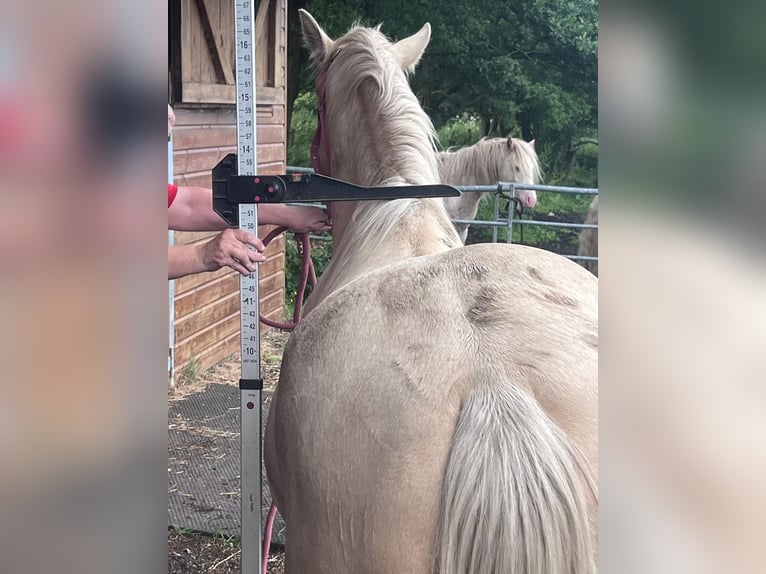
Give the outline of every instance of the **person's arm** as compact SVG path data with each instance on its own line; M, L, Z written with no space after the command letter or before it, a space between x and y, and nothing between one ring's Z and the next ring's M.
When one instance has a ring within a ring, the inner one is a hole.
M259 223L266 224L284 226L297 232L317 232L329 230L331 226L330 220L326 211L322 208L309 206L290 206L282 204L267 204L259 206Z
M175 197L168 210L168 228L180 231L214 231L226 229L230 226L212 209L212 191L208 188L179 186ZM266 225L278 225L287 227L298 232L315 232L324 231L330 229L330 224L326 211L318 207L300 206L289 206L282 204L263 204L258 207L259 223Z
M217 270L224 266L228 266L243 275L247 275L254 271L257 263L264 261L265 257L261 252L264 248L262 242L253 234L243 230L235 229L227 229L211 240L203 244L191 245L168 246L168 279L174 279L192 274Z
M168 229L182 231L217 231L229 228L228 224L212 209L212 191L208 188L179 186L176 195L168 210Z

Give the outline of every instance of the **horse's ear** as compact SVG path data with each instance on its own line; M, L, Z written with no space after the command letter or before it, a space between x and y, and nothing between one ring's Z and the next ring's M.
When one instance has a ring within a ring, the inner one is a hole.
M532 149L535 149L535 141L537 140L533 139L528 143L532 146Z
M427 22L418 32L411 36L393 44L390 49L397 61L405 71L412 72L422 56L430 40L431 32L431 26Z
M514 151L515 149L516 144L512 137L508 137L506 142L507 146L510 151Z
M304 43L310 51L310 58L315 61L321 63L325 56L332 41L322 29L310 13L303 9L299 9L299 15Z

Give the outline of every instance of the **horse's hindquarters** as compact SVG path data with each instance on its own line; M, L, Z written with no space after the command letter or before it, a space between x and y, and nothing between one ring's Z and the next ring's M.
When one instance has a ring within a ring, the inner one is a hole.
M535 250L503 246L474 246L435 256L423 257L374 273L340 289L312 311L295 332L288 346L267 432L267 467L288 525L288 563L293 571L344 572L433 572L442 485L461 406L472 391L502 382L516 391L539 398L539 405L584 455L590 471L595 463L596 377L596 321L595 278L575 264Z

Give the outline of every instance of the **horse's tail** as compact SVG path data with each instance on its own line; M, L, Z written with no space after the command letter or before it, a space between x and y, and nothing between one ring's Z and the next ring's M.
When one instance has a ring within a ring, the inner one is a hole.
M561 431L546 415L533 398L513 385L478 386L468 396L461 411L443 485L435 571L440 574L579 574L595 572L594 553L595 546L588 517L587 498L589 492L596 496L593 482L584 471L580 458Z

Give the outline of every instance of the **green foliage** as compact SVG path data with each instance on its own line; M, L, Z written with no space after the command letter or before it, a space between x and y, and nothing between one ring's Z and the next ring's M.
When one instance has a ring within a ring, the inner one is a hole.
M472 145L478 141L482 136L480 119L475 116L465 113L446 122L438 131L438 138L441 149L457 148Z
M187 385L196 383L201 375L200 366L196 359L192 358L184 367L178 375L177 382L180 385Z
M315 16L331 37L338 37L356 21L370 26L383 22L383 31L395 40L415 33L426 21L432 24L432 39L412 80L413 88L440 132L442 147L461 145L482 136L511 135L529 140L534 138L548 182L585 183L595 181L596 164L582 151L580 141L597 137L598 17L596 0L478 0L471 2L452 0L431 3L394 0L307 0L300 3ZM308 155L309 137L292 143L289 161L295 163ZM303 52L299 92L313 92L310 67ZM304 118L294 116L291 134L296 140L308 125ZM461 132L469 123L476 124L479 134Z
M432 23L432 39L410 83L437 129L441 148L469 146L484 136L508 136L535 139L546 184L598 187L598 165L598 17L596 0L490 0L426 2L408 2L400 0L297 0L291 4L291 11L303 6L313 14L331 37L338 37L357 21L365 25L383 24L382 31L395 40L411 35L426 22ZM300 68L295 85L298 89L291 120L288 164L310 166L310 146L316 126L313 74L304 49L296 60ZM540 192L538 205L526 218L583 222L591 196L565 196ZM578 230L525 226L522 243L544 247L566 254L576 253ZM298 264L294 246L288 242L288 298L295 298ZM471 226L468 243L492 241L492 229ZM493 219L492 201L482 203L477 219ZM314 244L323 270L330 248ZM515 224L513 242L522 242L520 226ZM500 241L505 240L505 229L499 229ZM500 208L507 215L507 199Z
M521 219L544 221L583 223L593 196L565 194L550 192L538 192L538 202L534 209L525 211L521 216L514 214L514 220ZM534 226L514 223L512 242L538 247L566 255L577 254L579 229ZM492 242L492 228L473 224L469 229L466 244ZM476 220L494 221L494 199L490 197L481 203ZM501 198L499 208L499 219L505 221L508 217L508 200ZM507 227L503 227L498 230L498 241L503 242L507 240Z
M291 133L290 141L287 152L287 165L311 167L310 148L312 139L317 126L316 105L316 94L312 91L299 95L294 105L290 129Z
M293 313L295 306L301 267L301 260L298 254L296 243L290 233L286 239L286 247L285 251L286 259L285 265L286 275L286 284L285 313L289 320L292 320ZM311 254L317 276L320 276L330 262L332 245L330 241L323 241L315 240L311 242ZM310 285L308 286L305 294L307 298L311 291Z

